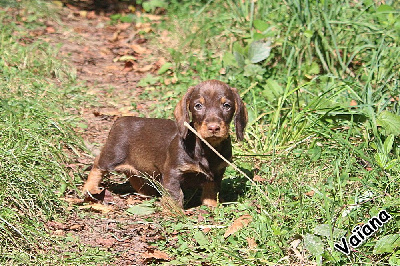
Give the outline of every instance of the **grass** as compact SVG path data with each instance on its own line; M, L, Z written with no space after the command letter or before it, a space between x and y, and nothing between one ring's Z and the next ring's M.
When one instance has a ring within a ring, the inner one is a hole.
M172 1L168 9L169 19L159 29L169 31L167 44L161 47L174 67L149 86L147 97L161 97L165 102L178 101L178 95L200 80L214 78L225 81L239 89L249 111L249 121L245 142L234 146L235 163L259 179L256 187L231 170L226 173L225 190L239 192L239 198L232 197L234 202L215 210L201 220L188 218L177 224L173 219L164 222L166 240L156 245L170 252L175 259L169 265L187 265L200 261L213 265L259 265L300 263L335 264L367 264L386 263L394 265L399 263L399 242L388 241L389 236L399 239L399 150L400 120L398 77L400 6L394 2L383 3L371 1L350 2L346 1L222 1L195 2L189 1ZM366 222L384 208L395 218L348 256L335 250L333 245L344 235L348 238L355 226ZM224 233L232 222L244 215L251 215L252 222L234 234L224 238ZM154 109L154 114L161 117L172 113L167 105L158 104ZM162 85L167 82L173 78L178 82L173 85ZM176 94L166 94L173 87ZM168 41L172 42L174 48L168 48ZM175 231L183 232L174 236Z
M43 223L49 220L60 220L64 213L65 205L60 199L66 190L75 186L77 176L66 167L72 157L77 155L82 148L82 143L72 129L78 121L72 116L66 114L65 110L74 107L83 100L82 89L75 83L75 71L65 62L56 58L57 50L44 42L36 41L30 37L28 30L43 26L41 21L49 18L52 14L47 5L41 2L27 1L11 5L4 3L4 8L0 10L0 94L0 248L1 252L0 265L64 263L71 261L89 262L101 258L103 262L107 254L97 255L98 251L88 248L79 247L83 256L75 254L64 254L67 256L59 256L59 250L63 250L68 242L58 241L48 235Z
M360 264L400 264L399 235L400 130L399 85L399 4L393 0L383 4L379 1L240 1L172 1L167 6L168 21L153 27L156 32L169 31L161 43L156 37L158 47L173 66L157 76L148 76L139 83L146 88L140 99L160 99L153 108L154 117L172 117L173 103L192 85L206 79L217 78L238 88L249 110L249 124L246 130L245 141L234 145L235 163L257 181L257 186L231 169L224 175L222 195L228 202L212 210L202 206L195 217L165 217L160 223L164 229L163 238L153 244L173 257L168 265L225 265ZM54 58L57 52L46 43L35 41L29 35L27 29L39 26L51 13L44 3L33 1L12 3L21 9L7 9L11 2L1 1L7 8L0 10L0 93L0 234L1 264L79 264L102 263L111 258L109 253L80 246L79 240L70 235L58 240L51 238L44 229L44 221L61 219L64 204L58 199L68 187L74 187L77 180L65 165L82 146L72 128L80 122L65 111L79 105L84 97L82 88L76 84L74 71L66 63ZM394 218L347 256L335 250L334 245L343 236L349 237L354 227L365 223L384 208ZM148 1L148 11L155 10L159 4L165 8L165 1ZM76 248L64 256L57 254L70 244Z

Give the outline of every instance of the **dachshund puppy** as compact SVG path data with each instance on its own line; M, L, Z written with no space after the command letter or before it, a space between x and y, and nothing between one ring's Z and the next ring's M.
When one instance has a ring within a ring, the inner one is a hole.
M147 195L155 195L160 194L151 183L152 178L161 183L163 187L176 202L178 206L183 207L183 189L191 187L202 187L202 205L216 206L222 178L226 168L227 164L212 151L197 137L184 126L184 122L190 123L193 128L219 152L227 159L231 160L232 154L231 139L229 133L230 122L234 120L237 139L242 141L247 119L247 110L236 89L216 80L209 80L190 88L175 108L174 114L176 120L132 117L121 117L116 120L109 134L107 141L100 154L95 160L93 167L83 188L83 192L92 195L101 193L100 185L103 175L111 171L123 172L129 177L131 185L139 193Z

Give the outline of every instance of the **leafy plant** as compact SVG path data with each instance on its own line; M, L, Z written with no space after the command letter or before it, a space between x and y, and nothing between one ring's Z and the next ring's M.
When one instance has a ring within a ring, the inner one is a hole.
M111 15L110 18L114 23L119 22L119 21L125 23L130 23L134 22L137 18L136 18L135 14L113 14L115 15Z
M69 188L74 188L77 177L66 166L72 157L79 153L83 146L81 141L72 129L77 118L68 115L64 110L81 103L85 97L81 91L85 91L75 83L75 71L66 62L56 58L58 51L55 47L40 41L23 43L27 35L26 30L43 26L41 22L52 16L46 3L39 1L21 1L16 9L0 10L0 84L0 167L0 247L1 253L0 264L51 264L57 261L65 263L65 258L59 257L58 248L63 246L61 242L51 238L45 228L44 223L51 219L57 219L64 214L65 203L59 199ZM70 253L70 259L74 260L79 257L83 262L82 253L78 256ZM88 254L98 252L90 248L86 256L94 258L97 256ZM42 251L48 246L55 246L54 250ZM27 23L24 18L33 20ZM103 253L102 259L108 255ZM25 27L25 22L30 26Z
M393 168L394 167L398 167L400 160L398 159L390 159L390 153L393 147L394 137L394 135L389 135L386 139L381 150L377 153L376 153L374 157L379 167L380 167L385 170L389 170Z
M153 13L155 12L157 8L161 8L165 9L168 5L168 3L164 0L141 0L137 1L137 4L141 4L145 12Z
M400 247L400 234L388 234L390 235L386 235L377 241L374 247L374 254L391 253L393 253L394 252L396 248Z
M164 90L162 80L174 77L177 84L166 86L167 90L173 88L177 94L182 94L187 87L202 79L217 78L238 89L247 105L249 120L244 143L234 145L235 162L253 174L259 187L268 194L268 200L250 183L240 180L233 170L226 171L227 181L241 182L246 192L236 198L238 202L210 211L205 222L229 226L233 212L236 216L242 207L252 214L253 222L222 242L223 230L212 229L206 232L188 231L168 222L164 224L167 236L173 237L179 248L170 251L179 263L188 263L200 260L210 264L242 263L246 264L291 263L295 261L325 263L372 263L382 260L396 262L399 256L397 249L390 250L384 258L373 253L372 246L376 246L375 239L360 247L360 252L349 258L334 250L333 243L369 215L383 208L397 211L395 196L399 193L398 184L398 121L399 112L398 61L400 54L398 40L399 5L393 2L384 5L371 1L360 1L354 4L344 1L224 1L211 1L204 5L187 0L182 2L171 1L169 8L171 22L161 26L176 37L178 47L167 51L173 65L167 72L162 71L161 86L146 96L151 97ZM396 224L389 223L377 241L388 235L396 234ZM299 235L304 237L298 248L305 255L297 256L292 245L294 239L299 239ZM179 96L169 95L168 99L177 101ZM170 230L182 232L176 238ZM190 218L186 225L198 223ZM287 255L292 260L284 261ZM214 248L222 246L227 249Z

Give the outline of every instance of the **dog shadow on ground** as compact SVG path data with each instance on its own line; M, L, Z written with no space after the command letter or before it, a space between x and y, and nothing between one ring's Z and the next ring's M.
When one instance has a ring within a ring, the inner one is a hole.
M244 177L238 175L233 177L225 178L222 180L220 196L223 202L234 202L238 201L239 197L245 194L247 185L248 179ZM185 189L184 192L185 201L184 208L188 209L200 206L201 204L201 189ZM110 192L117 195L123 195L132 194L136 192L130 185L129 181L122 183L116 183L108 181L105 185ZM250 178L253 178L253 174L252 171L242 168L241 170L245 172Z

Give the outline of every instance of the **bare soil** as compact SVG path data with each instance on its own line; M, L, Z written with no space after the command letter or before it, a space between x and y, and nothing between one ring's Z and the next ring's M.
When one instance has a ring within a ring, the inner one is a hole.
M148 44L148 40L138 32L151 31L151 23L111 23L110 15L116 12L132 12L129 2L110 0L108 5L99 5L100 1L63 1L63 7L59 10L62 22L46 21L46 28L35 31L33 35L54 45L61 44L59 57L64 59L76 69L78 82L89 89L87 93L92 96L93 101L70 111L82 117L86 125L82 129L78 130L92 154L82 153L76 162L69 166L76 171L81 172L90 167L105 140L116 117L126 115L148 114L147 103L138 101L138 97L143 90L135 85L146 74L156 71L165 60L156 57ZM149 199L136 194L125 182L124 178L119 176L111 176L104 185L106 188L103 202L93 203L84 203L77 191L71 191L65 200L69 202L70 215L65 223L51 221L47 223L47 228L54 236L61 237L68 235L75 236L80 244L112 252L115 256L112 265L145 265L151 262L171 260L167 255L149 244L162 238L162 229L156 221L163 218L160 212L145 216L131 215L125 211L130 207ZM163 17L152 15L148 18L155 23ZM78 246L71 245L69 252L78 252ZM86 180L87 170L82 177Z

